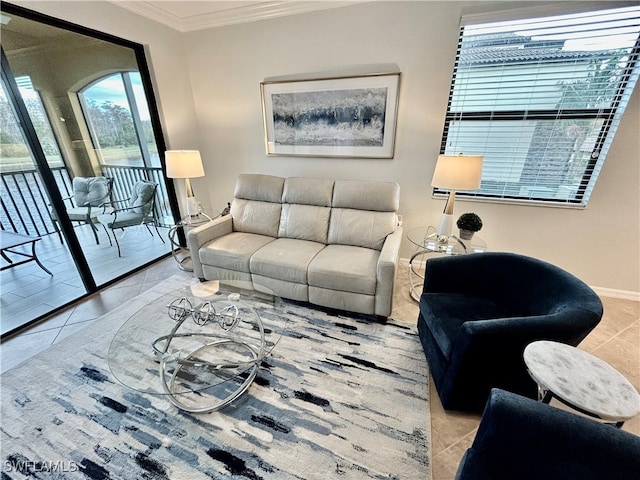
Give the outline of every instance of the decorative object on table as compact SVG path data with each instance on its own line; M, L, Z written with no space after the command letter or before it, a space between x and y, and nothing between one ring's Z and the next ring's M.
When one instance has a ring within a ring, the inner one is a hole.
M121 248L115 230L135 226L144 225L152 237L153 233L148 225L153 225L158 236L163 243L165 243L158 229L158 223L156 217L155 199L158 184L150 181L140 180L135 183L132 188L131 197L127 199L109 202L108 204L112 209L109 213L98 215L96 220L102 225L112 247L111 237L108 233L107 228L111 229L113 237L116 243L118 251L118 256L121 257ZM119 207L118 204L127 202L127 207Z
M621 428L624 422L640 414L640 395L627 378L603 360L585 351L562 343L543 340L530 343L525 349L523 357L529 373L538 385L538 399L548 404L553 396L581 413L609 422L615 422L616 427Z
M460 238L464 240L471 240L475 232L480 231L483 225L481 218L476 214L472 212L468 212L462 214L457 220L456 224L460 231Z
M199 204L195 196L191 185L190 178L203 177L205 174L199 150L167 150L165 154L167 177L172 178L184 178L185 180L187 218L197 216L200 212Z
M487 252L482 254L435 257L428 261L420 303L418 329L432 377L444 408L450 410L482 411L492 387L497 387L533 398L537 398L537 386L528 373L523 358L524 349L529 343L544 338L576 346L600 323L604 308L597 294L586 284L568 272L552 264L527 256L502 252Z
M93 324L1 375L1 381L3 473L9 460L38 466L42 460L66 459L92 478L156 478L175 479L232 478L275 480L324 480L333 478L365 480L376 478L431 479L432 450L430 446L429 375L420 354L420 344L414 326L392 320L387 325L359 315L340 315L291 301L286 308L290 335L283 336L247 393L226 408L212 414L193 414L179 411L162 396L145 394L125 388L114 379L106 359L109 343L124 321L144 306L157 301L158 317L163 316L168 294L184 287L184 274L169 278L113 310ZM11 478L36 478L40 473L23 473ZM157 363L152 370L159 388ZM133 362L133 352L122 351ZM149 345L145 352L153 357Z
M171 403L183 410L194 413L206 413L224 408L245 393L254 380L262 363L280 338L271 341L268 347L263 321L260 314L243 299L238 291L231 291L226 299L212 298L193 306L186 296L173 300L167 307L167 314L175 323L168 334L159 336L153 340L152 346L160 366L159 370L161 384ZM134 328L125 330L126 337L139 325L146 325L145 321L134 320ZM190 317L199 328L182 328ZM263 294L259 301L265 306L267 295ZM268 315L280 315L274 308ZM274 328L269 323L268 327L272 334ZM259 331L259 336L251 334Z
M586 417L499 389L494 389L491 393L472 444L463 456L455 476L455 480L476 480L480 479L503 480L600 480L605 479L636 480L640 471L640 437L631 433L605 425Z
M393 158L400 72L377 72L353 76L329 74L332 76L316 75L311 78L279 79L265 80L261 85L266 151L267 155L380 158Z
M438 241L442 243L447 243L452 231L454 205L456 192L460 190L474 190L479 188L481 183L483 156L479 155L465 155L461 153L458 155L448 155L442 154L438 156L431 184L434 187L441 189L450 190L447 199L436 233Z

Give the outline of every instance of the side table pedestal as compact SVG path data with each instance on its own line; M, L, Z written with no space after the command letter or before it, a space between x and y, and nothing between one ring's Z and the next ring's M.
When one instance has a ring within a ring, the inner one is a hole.
M171 250L173 258L177 262L180 269L184 271L193 272L193 268L190 266L191 258L189 250L181 245L177 237L179 229L182 229L185 235L189 230L212 220L211 217L204 213L200 213L199 215L191 217L185 217L178 223L169 229L168 236L171 246Z
M454 235L447 237L443 239L438 237L435 226L419 227L409 230L407 237L410 242L417 246L415 253L411 257L409 263L409 281L410 295L415 301L419 301L425 274L427 258L425 257L432 254L453 255L460 255L472 253L478 253L486 251L486 244L484 240L475 235L469 240L462 239Z

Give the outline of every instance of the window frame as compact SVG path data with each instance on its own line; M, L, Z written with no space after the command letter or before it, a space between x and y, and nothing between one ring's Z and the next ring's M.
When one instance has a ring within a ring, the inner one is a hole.
M629 99L637 83L638 71L638 62L640 55L640 33L639 33L622 73L613 99L607 108L543 109L536 110L532 108L503 110L498 109L466 111L462 104L460 110L452 111L455 89L461 85L456 83L459 72L459 65L465 31L467 26L495 23L483 17L482 21L470 22L461 21L456 54L456 61L453 70L440 147L440 154L453 154L460 153L455 146L448 146L450 140L449 133L453 130L452 126L464 122L484 122L548 120L598 120L602 121L588 161L582 172L582 176L575 193L571 198L563 199L535 196L501 194L478 191L457 191L456 195L465 199L487 202L580 208L585 209L610 145L615 135L615 131L621 115L619 108L623 99ZM433 197L444 197L448 194L447 190L433 187ZM537 12L527 17L532 21L551 16ZM602 8L593 12L612 10L616 8ZM513 185L527 186L525 183L514 182ZM633 80L634 83L629 90L629 83ZM598 58L597 52L590 59ZM479 155L483 152L467 152ZM532 65L541 63L535 60ZM503 66L509 63L503 62Z

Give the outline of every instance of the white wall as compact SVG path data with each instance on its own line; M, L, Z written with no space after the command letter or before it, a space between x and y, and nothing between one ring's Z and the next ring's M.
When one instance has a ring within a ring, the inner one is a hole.
M25 6L148 45L169 146L173 148L198 148L202 151L207 177L193 180L196 195L212 213L221 209L232 196L233 182L238 173L246 172L397 181L401 186L401 208L405 229L436 223L445 201L432 198L429 184L440 142L457 40L459 19L463 9L484 10L523 6L522 2L415 2L380 2L195 32L181 35L108 4L91 2L91 8L80 9L77 2L20 2ZM456 201L456 214L475 210L486 223L481 233L491 250L514 251L547 260L572 272L593 286L624 292L640 292L640 95L636 89L586 210ZM264 151L259 83L266 77L338 69L380 63L397 63L402 73L395 159L386 160L267 157ZM401 254L405 259L413 252L406 239Z

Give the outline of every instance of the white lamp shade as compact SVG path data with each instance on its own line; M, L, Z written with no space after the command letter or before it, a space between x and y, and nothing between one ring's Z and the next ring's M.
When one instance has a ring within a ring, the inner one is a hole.
M477 155L439 155L437 161L431 184L434 187L451 190L474 190L480 188L482 170L483 156Z
M191 178L202 177L205 175L200 153L198 150L170 150L165 152L165 157L167 173L167 177L172 178Z

